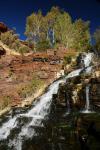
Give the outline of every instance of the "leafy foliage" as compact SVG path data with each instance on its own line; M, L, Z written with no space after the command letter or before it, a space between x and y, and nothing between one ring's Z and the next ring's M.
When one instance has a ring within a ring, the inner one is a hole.
M0 104L0 110L2 110L6 107L10 106L11 104L11 97L7 96L4 96Z
M72 59L72 57L71 56L68 56L64 57L64 63L66 64L70 64Z
M70 15L66 12L62 10L57 7L52 7L50 11L44 16L43 17L42 12L38 11L38 13L34 13L34 12L28 17L27 18L26 26L26 30L25 34L27 35L28 39L34 40L32 41L37 44L38 43L41 41L46 41L47 39L48 30L51 29L53 29L55 34L55 41L56 41L55 45L59 43L68 48L72 48L77 50L80 51L86 51L88 50L90 46L90 42L91 38L90 39L89 23L90 25L89 21L86 22L81 19L79 19L74 22L72 22L72 19Z
M45 17L46 25L47 23L47 29L52 28L54 28L55 23L56 23L57 18L61 13L61 9L60 11L59 7L52 7L50 11L49 11Z
M24 55L24 53L28 53L30 50L27 46L23 45L19 48L18 52L22 55Z
M33 40L35 47L36 45L36 43L39 42L40 37L41 39L45 39L45 35L46 37L45 32L45 25L44 18L41 11L38 11L38 13L34 13L34 12L28 17L27 18L26 29L25 34L28 38L28 39L31 43Z
M77 49L81 51L87 51L90 46L91 37L90 36L89 26L90 22L88 21L86 22L81 19L77 20L76 20L74 24L74 30L73 37L74 35L73 39L74 37L74 43L73 44L76 50Z
M10 46L11 47L13 42L14 42L18 39L18 35L13 33L13 31L8 31L4 33L1 33L0 38L1 41L5 44Z
M38 51L45 51L50 48L50 44L48 40L44 41L41 41L37 43L36 48Z
M19 36L12 31L11 30L4 33L1 33L0 38L0 40L10 48L16 51L22 53L20 54L25 53L26 53L32 50L29 48L29 47L22 44L19 39Z
M71 22L71 18L69 14L65 12L61 13L60 15L58 15L54 26L55 32L56 41L62 44L66 47L70 47L68 46L69 42L70 38L69 38L71 31L70 33L72 24Z
M35 75L34 74L32 80L29 82L30 83L21 87L19 87L18 91L19 95L23 98L25 98L32 95L34 93L43 86L44 86L44 81L43 81L40 79Z

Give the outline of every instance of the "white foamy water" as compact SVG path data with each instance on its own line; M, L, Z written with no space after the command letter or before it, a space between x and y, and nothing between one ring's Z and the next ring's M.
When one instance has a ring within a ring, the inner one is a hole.
M87 55L86 53L84 60L83 59L85 67L89 67L92 59L93 57L93 53L88 53Z
M89 93L89 86L86 86L86 101L85 110L86 112L90 110L90 106Z
M92 111L90 105L89 92L89 85L87 85L86 88L86 100L85 109L81 112L84 113L94 113L93 109Z
M16 127L17 123L16 121L16 117L9 119L9 121L3 124L1 128L0 129L0 139L6 139L10 133L10 130Z
M38 126L43 126L42 121L48 114L50 109L50 107L52 100L52 95L57 93L59 86L59 84L66 81L66 77L65 79L62 79L57 81L50 85L50 87L49 87L47 92L40 97L40 99L34 107L27 112L28 113L18 115L15 117L10 119L9 121L2 125L2 127L0 129L0 140L6 139L9 135L11 130L17 126L18 124L18 118L21 117L28 117L26 118L32 117L32 121L31 119L30 123L25 124L22 128L20 133L12 140L10 141L9 139L9 144L7 145L11 146L9 147L14 146L16 150L21 150L22 146L22 142L24 137L29 138L31 138L34 134L35 136L35 133L33 129L31 131L31 127ZM68 78L72 77L79 75L79 74L81 70L82 69L77 69L79 70L74 71L67 76Z
M78 69L73 71L67 75L66 79L74 77L79 76L79 75L82 70L83 69Z
M92 68L94 67L91 66L87 68L86 69L85 73L90 74L92 72Z
M64 113L66 114L62 115L65 117L70 114L71 110L69 99L67 99L67 112Z
M31 127L37 126L41 127L39 126L43 126L42 121L47 116L49 112L50 107L52 100L52 95L57 93L59 86L60 83L64 81L65 80L60 80L55 82L49 87L49 88L47 92L40 97L40 101L36 104L36 106L31 109L28 113L21 115L22 116L29 117L33 117L31 121L31 122L26 125L22 127L21 132L19 134L14 140L10 141L9 146L13 146L14 145L16 150L21 150L22 148L22 142L24 137L27 138L31 138L34 134L35 136L35 132L33 128L32 130Z

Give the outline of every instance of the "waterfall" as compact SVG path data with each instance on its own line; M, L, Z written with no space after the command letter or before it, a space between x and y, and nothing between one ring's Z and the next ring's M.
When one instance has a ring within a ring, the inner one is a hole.
M79 69L75 70L70 73L66 76L66 79L74 77L79 76L80 72L81 74L82 69Z
M86 88L86 99L85 110L81 112L86 113L90 113L91 112L90 109L90 105L89 92L89 85L87 85Z
M84 67L86 68L90 66L92 58L93 58L93 53L84 53L81 60L81 63L84 63Z
M68 99L67 102L67 111L69 114L71 110L70 106L70 103Z
M85 54L85 55L82 59L82 61L84 65L83 71L87 74L91 73L92 69L91 63L92 61L93 55L94 57L93 53L89 53Z
M85 74L91 73L92 70L91 61L92 63L93 53L89 53L87 54L86 54L85 58L83 60L85 68ZM90 105L89 92L89 85L87 85L86 88L86 100L85 109L81 112L84 113L91 113L94 112L90 110ZM83 70L84 70L84 69L83 68Z
M67 99L67 110L64 114L63 117L65 117L69 114L70 114L71 111L69 99Z
M80 112L85 113L94 113L93 109L92 111L90 105L89 92L89 85L87 85L86 88L86 100L85 109L82 111Z
M32 130L32 127L41 126L43 126L42 121L44 119L45 119L49 112L51 103L52 101L52 95L57 93L59 86L60 83L65 81L63 80L65 79L60 79L62 80L59 80L51 84L50 87L49 87L47 92L41 96L35 106L26 113L25 114L21 114L17 115L12 118L8 118L10 119L5 123L4 123L0 129L0 139L1 141L5 139L7 139L11 132L12 129L13 131L14 127L16 129L19 125L20 127L20 124L19 119L23 118L27 118L31 121L24 123L24 124L21 128L21 130L19 134L12 140L9 139L9 143L7 144L11 147L14 146L15 148L15 150L21 150L22 148L22 143L25 138L31 138L34 134L34 137L36 133L35 132L33 128Z
M87 54L86 52L85 57L84 59L83 57L83 61L85 68L89 67L91 63L91 61L93 57L93 53L89 53Z
M21 130L13 139L13 140L8 139L10 140L9 141L8 143L9 147L15 146L15 150L22 150L22 144L25 138L32 138L36 134L34 129L32 128L38 126L43 126L42 121L43 120L44 120L49 113L50 108L52 101L52 95L57 93L59 86L60 83L65 82L67 78L70 78L74 76L78 76L81 70L76 70L71 73L66 77L55 82L50 85L47 92L40 97L35 106L30 109L27 113L20 114L18 115L13 116L15 117L10 117L8 121L1 126L0 131L0 139L1 141L7 139L13 129L16 129L19 125L20 127L20 123L19 119L26 118L30 119L29 120L29 123L25 122L24 125L21 126ZM70 105L68 101L67 103L69 111L70 111Z
M36 133L34 127L43 127L43 120L45 120L48 115L50 111L50 107L52 102L52 95L57 93L58 92L59 84L63 82L66 82L66 79L74 77L80 75L80 72L84 69L77 69L68 74L64 79L59 79L61 80L56 81L49 86L48 91L43 94L36 103L34 107L33 105L28 112L17 114L16 113L14 117L10 116L8 120L4 122L0 128L0 141L6 140L7 139L9 148L10 147L14 147L13 150L22 150L22 145L24 140L27 139L31 138L36 135ZM87 99L86 101L87 105L86 106L86 110L90 109L89 108L89 87L87 87L86 90L86 95ZM16 133L13 138L10 139L10 135L12 131L18 129L19 127L20 131L21 132ZM84 61L86 66L86 64L90 64L90 59L88 59L92 55L88 54L85 59L87 60ZM70 105L69 101L67 101L68 111L70 114ZM25 122L24 120L25 118Z
M87 112L90 108L90 104L89 95L89 86L86 86L86 103L85 108Z

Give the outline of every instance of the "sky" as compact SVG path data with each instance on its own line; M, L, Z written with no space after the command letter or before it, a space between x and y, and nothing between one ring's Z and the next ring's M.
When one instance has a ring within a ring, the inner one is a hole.
M24 35L25 30L26 18L28 16L33 12L37 12L39 8L40 9L43 11L43 14L47 14L45 13L48 12L52 6L58 6L68 12L71 16L73 20L73 21L79 18L81 18L86 21L89 20L91 21L90 30L92 35L95 30L95 29L99 27L100 25L100 0L0 0L0 22L4 22L9 28L16 28L16 32L19 34L21 39L25 39L26 38Z

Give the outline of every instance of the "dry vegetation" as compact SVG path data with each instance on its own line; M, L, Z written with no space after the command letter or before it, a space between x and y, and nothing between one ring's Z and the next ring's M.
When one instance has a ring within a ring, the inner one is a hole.
M31 51L31 49L27 46L21 43L17 34L16 34L12 31L11 30L4 33L1 33L0 36L0 40L5 44L11 49L22 54L23 55L25 53L27 53Z

